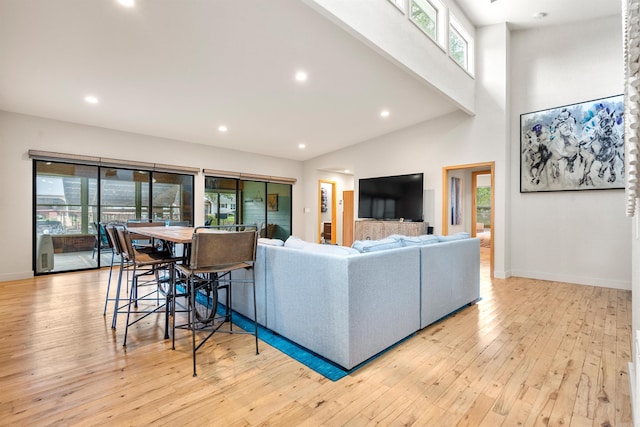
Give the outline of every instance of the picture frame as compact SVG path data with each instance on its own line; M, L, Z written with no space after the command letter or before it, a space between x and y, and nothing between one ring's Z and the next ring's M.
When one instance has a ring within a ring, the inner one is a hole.
M451 201L451 212L450 225L462 225L462 179L458 177L451 177L450 189L451 195L450 199Z
M522 114L520 118L520 193L537 192L612 189L625 188L624 135L624 95L614 96Z
M267 211L277 211L278 209L278 195L276 194L268 194L267 197Z

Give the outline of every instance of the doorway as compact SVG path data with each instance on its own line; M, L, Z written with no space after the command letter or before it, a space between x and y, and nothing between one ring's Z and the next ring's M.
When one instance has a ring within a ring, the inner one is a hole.
M336 244L337 239L336 216L336 183L332 181L319 180L318 195L318 204L319 208L318 213L318 242L323 243Z
M443 187L442 198L442 234L446 236L449 232L450 213L453 201L451 197L451 186L450 182L452 177L468 176L467 184L461 184L463 199L470 200L471 207L467 213L462 207L462 219L465 229L474 237L485 237L489 240L485 245L486 249L481 248L481 252L488 250L488 254L490 269L490 277L494 277L494 244L496 231L494 218L495 206L495 188L494 175L495 162L480 163L442 167L442 183ZM483 182L483 186L488 186L489 199L487 207L485 202L481 202L482 208L488 211L488 220L482 219L490 224L490 233L486 236L478 236L478 197L477 193L478 181Z

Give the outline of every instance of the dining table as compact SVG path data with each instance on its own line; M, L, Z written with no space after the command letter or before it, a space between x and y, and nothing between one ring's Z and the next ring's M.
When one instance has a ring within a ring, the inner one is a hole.
M194 227L186 226L165 226L163 227L153 226L147 227L136 227L132 229L134 233L161 240L166 242L170 242L180 244L191 244L194 231Z
M188 258L195 228L190 226L137 226L130 230L137 235L139 235L162 241L165 248L169 248L174 255L184 260ZM165 339L169 338L168 316L170 311L172 317L175 319L175 306L176 302L174 299L176 295L176 279L174 271L174 265L170 265L170 270L170 308L167 313L167 318L165 324ZM177 249L176 244L180 244L184 246Z
M131 228L131 232L139 235L163 241L164 248L170 248L171 252L180 259L178 263L184 262L189 259L191 251L191 245L193 241L193 236L196 228L191 226L136 226ZM170 312L174 323L175 321L176 303L175 298L177 295L177 279L174 272L175 265L170 266L170 297L171 303ZM213 232L213 233L230 231L229 228L248 227L245 225L239 225L226 226L201 227L202 232ZM168 331L168 316L165 326L165 339L169 338ZM175 244L182 244L183 248L177 248ZM256 225L248 225L251 227L258 229Z

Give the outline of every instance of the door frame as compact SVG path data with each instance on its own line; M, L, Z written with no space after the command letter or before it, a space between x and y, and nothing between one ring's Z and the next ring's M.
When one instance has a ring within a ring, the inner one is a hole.
M331 243L335 244L337 240L337 231L336 204L336 182L332 181L324 180L318 180L318 230L317 239L319 243L322 243L322 214L321 210L322 198L321 192L322 188L322 184L327 184L331 186L331 198L330 202L332 231L331 234Z
M354 240L354 190L344 190L343 193L343 204L342 227L342 245L347 246L351 246Z
M495 213L495 162L484 162L480 163L466 164L450 166L446 166L442 168L442 235L447 235L448 233L449 179L449 171L464 170L472 173L473 188L472 197L472 212L471 221L475 220L475 208L476 204L475 191L476 180L477 174L483 173L491 175L491 211L490 216L491 220L490 263L490 277L494 278L494 261L495 223L494 219ZM470 224L472 235L475 236L474 221Z

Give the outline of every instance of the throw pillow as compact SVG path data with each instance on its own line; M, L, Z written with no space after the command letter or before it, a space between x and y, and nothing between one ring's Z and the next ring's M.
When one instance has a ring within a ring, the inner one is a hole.
M439 241L441 242L452 241L470 238L470 234L466 232L460 232L453 235L443 236L438 236Z
M291 236L285 241L284 246L286 247L296 249L301 249L305 247L305 246L309 243L299 238L294 236Z
M264 238L258 238L258 244L273 246L283 246L285 242L280 239Z
M362 253L365 253L403 247L402 241L391 238L384 238L386 239L374 240L356 240L351 247Z
M330 254L345 256L355 254L359 254L359 252L353 248L335 245L313 243L309 243L302 249L304 252Z

